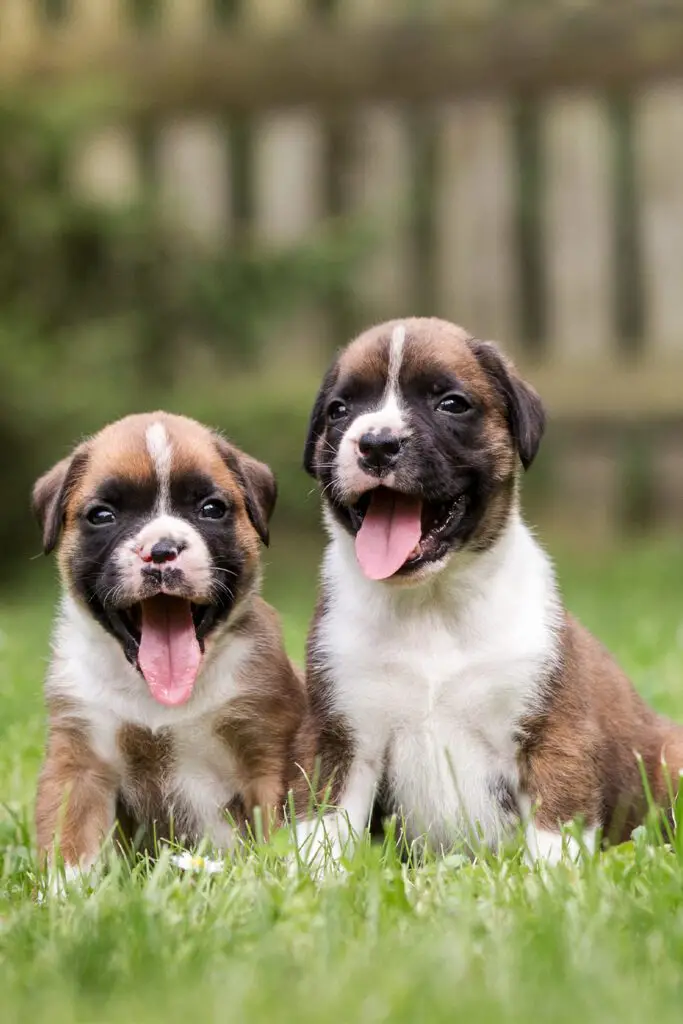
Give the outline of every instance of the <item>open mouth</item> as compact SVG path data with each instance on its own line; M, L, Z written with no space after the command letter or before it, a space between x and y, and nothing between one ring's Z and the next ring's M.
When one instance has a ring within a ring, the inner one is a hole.
M119 618L126 631L138 647L140 643L143 614L143 605L152 602L182 602L189 606L198 642L203 650L203 640L209 630L213 615L213 610L212 606L188 601L182 598L159 594L142 602L138 602L126 608L118 609L115 613Z
M108 614L113 627L122 640L127 657L138 669L146 681L152 696L161 703L170 706L182 705L190 698L200 669L204 651L204 639L211 627L215 612L211 605L199 605L181 597L160 594Z
M447 553L451 531L461 522L465 510L466 500L463 494L446 501L428 501L419 497L381 487L365 493L358 502L346 509L356 537L355 545L358 562L367 577L374 580L386 579L399 573L407 573L428 562L435 561Z

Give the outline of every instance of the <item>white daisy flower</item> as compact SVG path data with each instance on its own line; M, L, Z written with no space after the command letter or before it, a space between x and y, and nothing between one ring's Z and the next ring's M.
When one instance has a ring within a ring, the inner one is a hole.
M216 860L193 854L186 851L180 854L175 854L171 856L171 863L177 867L184 871L193 871L199 873L212 874L221 873L226 863L222 860Z

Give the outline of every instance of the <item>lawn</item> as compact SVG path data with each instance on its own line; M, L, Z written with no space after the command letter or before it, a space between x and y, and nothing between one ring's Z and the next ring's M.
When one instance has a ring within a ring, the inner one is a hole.
M31 897L35 875L30 836L31 806L44 729L40 687L46 657L53 590L39 562L30 562L22 590L0 600L0 775L5 808L0 814L0 1017L2 1021L164 1022L187 1020L333 1022L502 1021L679 1021L683 1013L683 849L652 846L642 838L574 867L528 871L516 854L466 865L457 854L416 867L401 865L390 847L363 845L344 876L331 878L318 888L310 878L288 876L277 848L264 847L242 855L219 876L183 874L163 859L156 865L113 871L92 894L38 904ZM683 719L683 547L663 543L558 559L568 605L614 650L638 687L658 708ZM300 542L291 540L270 557L268 595L283 610L289 649L299 658L313 599L315 568Z

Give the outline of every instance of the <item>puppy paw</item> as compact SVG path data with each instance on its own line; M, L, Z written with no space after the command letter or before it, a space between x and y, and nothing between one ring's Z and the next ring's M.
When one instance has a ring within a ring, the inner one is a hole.
M346 868L342 860L352 854L355 844L355 837L345 817L337 814L330 814L323 817L296 823L296 839L297 851L288 857L288 873L295 876L302 868L319 881L329 874L346 874Z
M48 900L63 900L73 893L85 894L96 884L98 876L95 866L81 868L77 865L68 864L58 867L52 866L48 867L45 885L37 892L36 901L42 904Z
M539 863L551 866L561 863L578 864L585 853L590 854L595 850L595 829L589 829L584 832L580 841L572 835L562 831L555 832L538 828L533 824L528 824L525 835L526 845L524 858L527 865L532 866Z

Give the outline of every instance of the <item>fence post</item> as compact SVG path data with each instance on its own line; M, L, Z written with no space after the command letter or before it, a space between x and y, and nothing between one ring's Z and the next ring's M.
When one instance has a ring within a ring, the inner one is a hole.
M308 108L262 113L253 120L253 167L254 237L260 244L277 248L302 242L317 229L324 214L323 135L318 116ZM327 359L328 326L320 308L310 308L280 325L272 334L267 347L270 364L290 368L295 365L314 369L322 367ZM306 0L251 0L243 13L254 28L269 32L285 32L306 24Z
M441 109L441 144L438 179L436 183L437 281L437 307L440 314L461 324L478 336L498 340L513 355L517 340L518 318L515 261L515 192L516 172L512 139L511 110L506 102L493 99L473 99L448 104Z
M545 101L541 116L542 157L545 171L542 204L543 255L547 290L547 360L559 375L568 363L605 374L605 386L609 387L610 371L618 368L615 349L615 276L611 128L607 108L602 99L580 96L563 96ZM582 430L558 457L556 499L562 520L582 522L587 530L600 533L613 532L619 513L620 470L618 449L611 437L584 436ZM580 406L571 415L581 416Z
M411 271L410 206L412 198L410 137L404 111L390 103L379 104L371 103L354 110L350 126L351 134L346 196L348 212L369 229L372 247L354 285L354 294L359 297L364 327L375 321L415 314L415 276ZM343 0L339 7L339 19L355 27L365 27L388 22L397 13L395 0Z
M28 48L40 31L40 23L38 18L36 5L28 0L5 0L0 6L0 60L3 52L14 55Z
M648 89L636 99L634 113L636 168L643 258L646 356L683 356L683 84L673 83Z
M681 407L683 412L683 247L683 86L679 81L645 89L635 101L634 115L636 170L640 220L645 324L642 360L654 363L672 364L672 372L681 374ZM652 463L653 511L662 526L679 530L683 524L683 429L679 423L677 433L669 431L655 442L651 450Z
M545 179L542 216L548 312L547 321L550 353L554 362L572 361L605 364L612 357L614 337L614 275L613 186L610 124L606 107L601 99L564 96L545 102L542 115L542 138Z
M140 168L138 155L131 132L123 124L112 122L90 132L75 148L71 158L69 176L73 188L82 197L99 203L118 204L130 202L137 194L140 184ZM89 0L71 0L68 16L64 22L64 30L79 40L98 42L103 39L110 40L125 33L122 0L105 0L95 5Z
M665 530L680 535L683 528L683 430L680 423L675 428L664 431L655 442L653 453L653 471L652 475L653 495L652 508L656 517L656 525Z
M178 116L161 125L158 135L157 162L161 197L175 225L197 241L212 245L219 245L228 239L231 219L229 142L226 131L216 117L210 116ZM209 35L212 27L212 13L210 0L167 0L160 29L171 38L184 39L190 36L200 37Z

